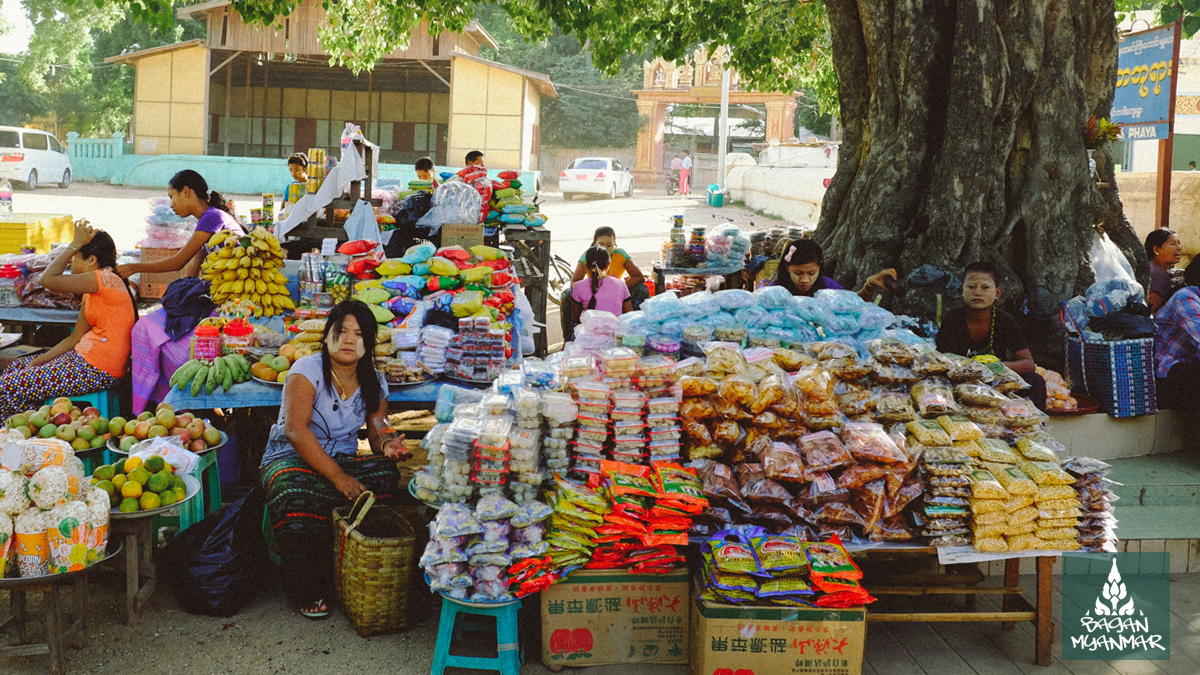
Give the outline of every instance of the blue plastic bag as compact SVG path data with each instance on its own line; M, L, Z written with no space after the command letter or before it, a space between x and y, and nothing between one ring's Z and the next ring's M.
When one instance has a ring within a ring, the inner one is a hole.
M693 293L683 298L682 302L687 308L689 314L698 318L704 316L717 312L721 310L721 305L712 292L706 290Z
M842 289L821 289L814 294L814 298L836 313L842 314L857 313L861 311L866 302L854 292Z
M729 289L718 291L713 294L720 304L722 308L730 311L753 305L757 302L753 293L742 289Z
M734 318L748 329L764 328L771 324L771 313L762 307L756 305L737 310L734 314Z
M866 306L860 315L859 322L863 331L874 330L882 330L888 327L894 321L894 315L889 311L871 303L866 303Z
M674 291L668 291L650 298L642 303L641 310L648 319L658 322L665 322L683 316L686 312L685 307Z
M757 289L754 293L759 305L766 309L782 309L788 306L793 296L789 290L781 286L764 286Z
M801 319L811 324L822 325L832 316L832 312L822 303L811 297L803 296L795 296L787 312L794 314Z
M420 263L429 260L436 253L436 249L432 243L425 242L420 244L415 245L406 250L405 254L400 258L401 262L411 264Z

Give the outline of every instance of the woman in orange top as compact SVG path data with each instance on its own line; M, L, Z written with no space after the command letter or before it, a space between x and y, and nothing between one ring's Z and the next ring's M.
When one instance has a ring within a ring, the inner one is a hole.
M106 232L94 230L84 219L75 223L74 239L41 275L40 284L52 292L83 294L82 307L74 330L70 336L42 355L25 357L14 362L0 374L0 419L6 419L15 414L40 407L44 400L102 391L112 388L127 371L131 348L130 335L137 315L132 296L124 282L115 274L116 249L112 239ZM63 275L69 263L72 274Z

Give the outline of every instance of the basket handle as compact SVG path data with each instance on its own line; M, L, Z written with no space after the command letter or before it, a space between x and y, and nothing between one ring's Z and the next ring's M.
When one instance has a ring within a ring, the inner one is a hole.
M349 519L353 519L346 532L347 535L357 529L361 522L365 517L375 502L375 494L368 490L361 493L356 499L348 517Z

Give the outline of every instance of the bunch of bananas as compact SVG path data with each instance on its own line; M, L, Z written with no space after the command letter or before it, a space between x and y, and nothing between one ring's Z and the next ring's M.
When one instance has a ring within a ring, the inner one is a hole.
M203 391L207 394L212 394L218 386L227 393L233 384L244 382L250 380L250 365L243 355L229 354L211 361L193 359L186 362L171 376L169 385L185 392L190 387L190 392L193 397Z
M224 230L213 235L207 244L214 249L205 259L201 267L201 277L211 283L211 295L214 303L220 305L230 300L247 300L255 306L254 317L273 316L296 308L287 287L287 278L279 271L283 266L283 252L277 239L262 227L256 227L247 235L240 235Z

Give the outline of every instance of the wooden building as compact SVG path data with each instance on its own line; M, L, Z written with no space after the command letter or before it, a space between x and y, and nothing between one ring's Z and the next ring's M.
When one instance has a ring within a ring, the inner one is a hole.
M314 147L337 149L345 121L360 125L369 140L380 145L382 162L408 163L429 155L439 166L461 166L465 153L476 148L486 153L489 166L529 170L538 169L540 101L557 95L547 76L505 66L479 57L480 47L496 48L495 40L475 21L461 33L430 35L424 22L414 30L407 48L388 55L371 70L355 76L345 67L331 67L316 35L326 16L318 1L306 0L273 28L246 24L228 0L212 0L178 9L178 16L206 22L206 38L111 57L106 61L131 64L137 69L131 143L136 154L195 154L279 158Z

